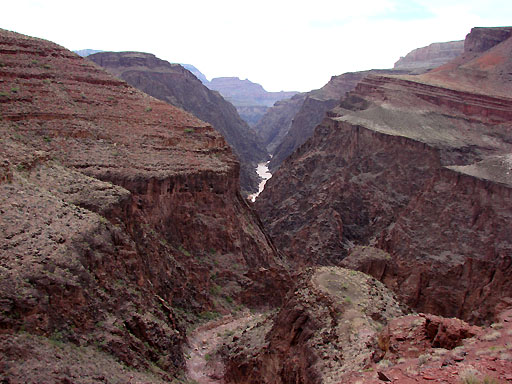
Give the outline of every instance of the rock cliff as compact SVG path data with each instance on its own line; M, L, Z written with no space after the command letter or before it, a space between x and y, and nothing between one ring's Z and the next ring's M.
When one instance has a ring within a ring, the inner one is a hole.
M512 294L512 286L506 277L512 269L512 228L508 224L512 218L512 165L510 156L512 131L512 98L503 96L506 87L512 95L512 82L502 81L495 92L496 76L506 77L502 70L510 65L510 53L496 64L487 66L487 85L472 92L463 80L474 78L476 63L486 62L510 49L512 39L508 38L469 61L458 58L441 71L417 76L397 76L369 75L356 86L315 130L313 137L295 151L272 177L255 204L264 222L279 248L298 264L338 264L354 250L354 245L374 245L388 252L390 257L360 264L360 268L372 271L414 308L447 316L456 316L475 322L489 321L505 306ZM467 40L472 41L474 30Z
M512 310L501 311L495 324L484 328L470 325L459 319L442 317L424 313L403 315L408 310L399 305L391 292L376 280L362 273L335 267L308 269L298 277L296 285L290 292L279 312L272 314L232 333L220 352L226 364L226 382L231 383L271 384L292 383L363 383L378 384L384 382L409 383L430 383L436 380L451 384L468 383L493 383L512 379L511 370Z
M158 58L151 54L135 52L103 52L86 57L90 60L101 66L117 77L126 81L131 85L150 95L187 111L210 124L223 135L240 159L241 165L241 186L245 195L257 191L259 179L255 171L258 162L265 161L267 153L258 139L258 135L241 119L234 107L216 92L211 91L198 80L195 76L178 64L171 64Z
M258 307L278 302L286 283L279 255L262 230L260 222L239 193L239 164L223 137L209 125L184 111L145 94L67 50L50 42L0 30L0 338L2 379L12 382L66 382L83 383L109 381L169 382L184 366L182 347L186 337L186 328L190 321L232 311L242 304Z
M394 69L432 69L440 66L454 59L464 52L464 40L456 41L431 44L425 47L415 49L407 54L405 57L401 57L394 65Z
M298 277L296 285L286 297L284 305L278 313L245 330L241 330L234 334L231 342L226 344L222 352L227 363L226 381L230 383L272 383L276 384L293 383L337 383L345 373L366 369L376 359L375 352L378 347L378 332L390 320L405 313L388 289L378 281L362 273L341 268L323 267L307 270Z
M367 71L348 73L333 77L324 87L304 94L300 94L290 99L281 102L272 107L254 128L262 137L267 149L273 156L268 168L275 171L286 158L312 135L315 127L321 122L327 112L338 104L341 97L354 88L358 82L371 73L394 73L390 70L377 70L373 71ZM395 73L408 73L404 71Z

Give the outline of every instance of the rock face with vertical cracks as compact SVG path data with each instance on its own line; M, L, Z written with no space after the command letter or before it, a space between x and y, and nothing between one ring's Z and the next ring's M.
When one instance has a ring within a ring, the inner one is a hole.
M258 190L259 178L254 170L259 162L265 161L268 155L259 140L258 136L238 114L234 106L223 98L220 94L207 88L190 72L178 64L172 64L158 58L151 54L138 52L101 52L86 57L90 60L101 66L117 77L126 81L131 85L154 97L167 102L190 113L213 126L225 139L239 157L241 165L241 186L244 193L251 193Z
M277 303L285 283L278 253L261 229L261 224L240 194L238 179L239 164L222 136L209 125L184 111L150 97L108 74L82 58L50 42L0 30L0 165L0 346L3 357L0 372L12 381L57 382L96 382L104 380L155 382L171 381L184 365L182 346L186 336L186 321L210 311L226 312L239 303L261 306Z
M350 265L372 273L396 291L410 305L417 309L476 322L488 321L508 304L512 295L512 285L508 277L512 271L512 123L512 99L503 95L512 93L511 61L512 39L500 29L484 32L475 28L468 36L466 46L489 47L487 43L477 44L478 36L506 36L504 40L477 54L469 51L437 71L417 76L368 76L355 87L315 130L313 137L295 151L272 177L255 205L277 246L298 264L340 264L352 251ZM361 253L355 245L372 245L387 252L390 258ZM468 86L476 76L480 80L472 90Z

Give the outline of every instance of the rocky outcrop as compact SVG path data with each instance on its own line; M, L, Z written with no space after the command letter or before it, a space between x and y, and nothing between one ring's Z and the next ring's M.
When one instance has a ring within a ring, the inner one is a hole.
M401 57L394 65L394 69L424 69L422 70L432 69L444 64L454 59L464 52L464 40L457 41L438 43L433 43L425 47L415 49L407 54L405 57Z
M384 354L381 360L362 372L352 372L340 378L339 383L352 382L379 384L386 381L397 382L431 383L437 381L450 384L469 383L496 383L512 381L512 360L510 352L512 313L510 309L501 313L498 321L489 328L473 327L457 319L447 319L429 315L407 316L390 321L379 336L379 347Z
M210 89L218 91L224 97L236 107L242 117L250 124L256 124L266 111L266 108L270 107L276 102L293 96L296 92L267 92L260 84L254 83L247 79L242 80L237 77L221 77L217 78L213 78L207 85Z
M361 270L373 271L414 308L447 316L457 316L473 322L489 321L500 311L512 295L512 287L506 278L512 264L512 233L509 225L512 215L512 164L510 158L512 130L512 100L498 93L471 92L463 87L440 86L429 74L414 76L368 76L357 85L315 130L313 137L295 151L272 177L255 204L277 245L297 264L338 264L358 245L374 245L388 252L390 260L379 259ZM510 37L482 55L505 51L511 43ZM454 78L461 71L455 66Z
M190 321L234 310L236 305L245 304L257 307L279 302L281 295L275 295L287 285L278 253L261 229L261 224L240 194L238 178L239 164L223 137L209 125L186 112L147 95L108 74L91 63L53 43L0 30L0 129L2 140L0 148L0 339L2 379L12 382L94 382L110 380L156 382L171 381L184 366L182 347L186 337L186 326Z
M299 276L295 287L288 295L282 308L275 316L262 321L248 329L238 331L222 351L226 364L226 382L234 383L336 383L343 374L364 369L372 365L377 347L379 330L393 318L404 314L404 310L395 300L392 293L376 280L361 273L340 268L324 268L309 269Z
M221 351L226 367L226 382L231 383L355 383L409 382L429 383L437 379L450 384L465 382L485 383L511 379L512 360L510 354L512 312L509 308L499 313L497 322L488 327L473 326L459 319L442 317L424 313L404 315L405 309L399 306L390 291L377 281L361 273L341 268L324 267L308 270L298 277L296 285L286 298L281 310L231 334Z
M169 103L184 110L209 123L221 133L239 157L241 162L241 186L244 194L257 191L259 179L255 171L256 164L266 159L267 153L259 141L258 137L240 117L234 107L221 96L205 87L195 76L178 64L171 64L150 54L134 52L104 52L88 56L88 59L101 66L114 75L126 81L133 86L152 96Z

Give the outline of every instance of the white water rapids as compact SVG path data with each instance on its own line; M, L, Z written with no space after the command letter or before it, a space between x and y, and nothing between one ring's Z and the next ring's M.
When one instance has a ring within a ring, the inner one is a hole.
M272 176L268 168L269 161L268 161L264 163L259 163L256 169L257 174L263 179L259 184L258 192L253 194L249 196L249 199L253 202L263 190L268 179L270 179Z

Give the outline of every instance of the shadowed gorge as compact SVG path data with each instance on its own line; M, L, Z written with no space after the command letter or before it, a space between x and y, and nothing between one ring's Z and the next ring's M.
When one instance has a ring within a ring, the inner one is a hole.
M151 54L136 52L99 52L86 59L54 43L0 29L0 383L120 384L153 383L188 384L366 384L390 383L504 384L512 381L512 67L512 27L473 28L463 42L436 43L413 51L396 64L403 69L351 72L333 77L324 87L275 102L252 130L239 116L235 107L180 65L168 63ZM285 97L285 93L266 93L260 85L235 78L218 78L211 82L241 97L259 97L266 109L271 97ZM258 190L257 172L268 181L254 203L245 197ZM261 112L248 102L246 112L253 117Z

